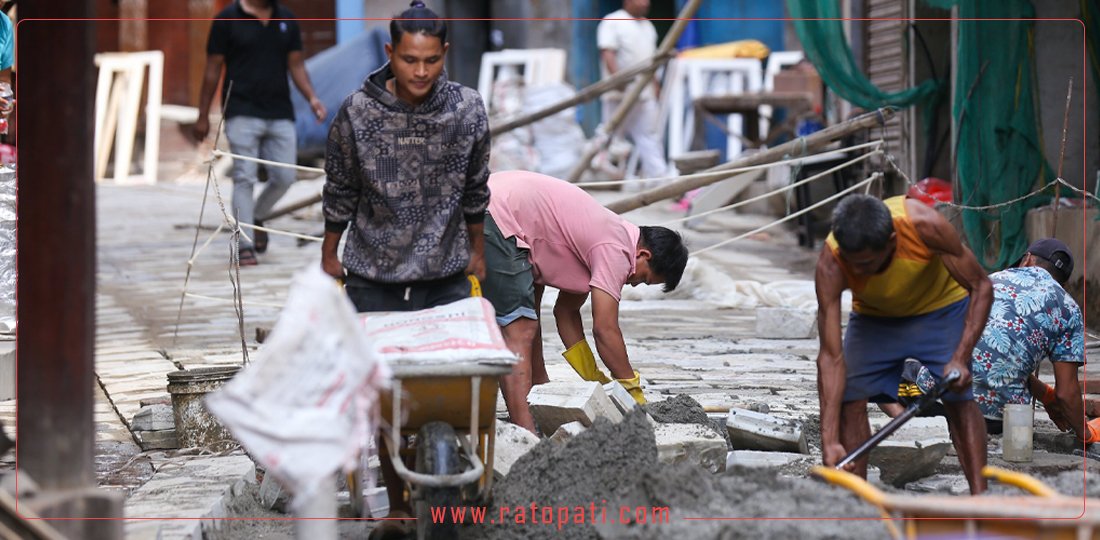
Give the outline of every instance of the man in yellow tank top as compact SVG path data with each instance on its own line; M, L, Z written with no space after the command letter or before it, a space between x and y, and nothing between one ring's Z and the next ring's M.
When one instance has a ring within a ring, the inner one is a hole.
M992 284L971 251L964 246L954 228L934 210L917 201L898 196L884 201L868 195L853 195L841 200L833 214L832 230L820 255L815 272L820 348L817 360L823 458L824 465L832 467L871 436L866 410L868 401L896 401L899 381L906 358L917 358L938 378L955 369L962 375L943 397L953 441L972 494L986 490L981 470L986 461L986 431L983 417L972 396L970 367L972 351L983 330L992 304ZM847 288L853 292L853 308L843 342L841 338L841 293ZM867 456L848 465L850 471L866 478Z

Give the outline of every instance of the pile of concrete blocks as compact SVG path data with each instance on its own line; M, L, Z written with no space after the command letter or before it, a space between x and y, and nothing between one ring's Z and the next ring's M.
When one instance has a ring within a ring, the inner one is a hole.
M938 416L912 418L872 450L869 455L869 463L881 469L881 478L884 483L903 488L908 483L933 475L942 460L952 445L946 419ZM876 432L891 419L887 418L875 418L871 420L871 432Z
M817 337L817 325L816 310L780 307L762 307L756 309L756 336L760 338L773 339L812 339Z
M134 433L143 451L179 448L178 445L172 406L167 398L140 402L141 407L131 420L131 429Z
M533 388L528 395L530 410L540 431L545 434L553 434L560 426L573 422L579 422L586 427L590 427L597 417L603 417L614 423L620 422L623 418L623 414L618 406L608 396L603 387L599 383L589 381L571 382L563 381L538 385Z

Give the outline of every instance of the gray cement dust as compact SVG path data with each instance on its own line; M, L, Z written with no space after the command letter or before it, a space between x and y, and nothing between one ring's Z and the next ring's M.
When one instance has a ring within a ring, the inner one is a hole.
M723 421L711 418L706 414L705 410L696 400L685 394L681 394L663 401L649 403L642 407L659 423L685 423L698 424L711 427L723 436L728 448L732 449L732 444L727 430Z

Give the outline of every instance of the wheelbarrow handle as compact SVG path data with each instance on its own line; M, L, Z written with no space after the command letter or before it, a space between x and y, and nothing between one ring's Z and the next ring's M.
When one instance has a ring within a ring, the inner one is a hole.
M924 395L916 402L910 405L905 411L885 425L860 446L837 464L835 468L840 469L864 455L888 437L913 417L928 407L947 391L948 387L960 378L962 374L957 370L952 370L938 383L930 393Z

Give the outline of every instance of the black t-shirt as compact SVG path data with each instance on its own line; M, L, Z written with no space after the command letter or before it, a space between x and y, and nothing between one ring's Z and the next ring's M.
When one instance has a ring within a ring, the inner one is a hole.
M207 55L219 54L225 56L226 74L222 89L223 101L228 93L229 81L234 82L225 108L226 116L247 116L268 119L294 119L294 114L288 82L288 53L302 50L300 30L292 12L275 2L272 17L265 26L255 17L245 12L238 1L230 5L216 15L211 27L207 47Z

